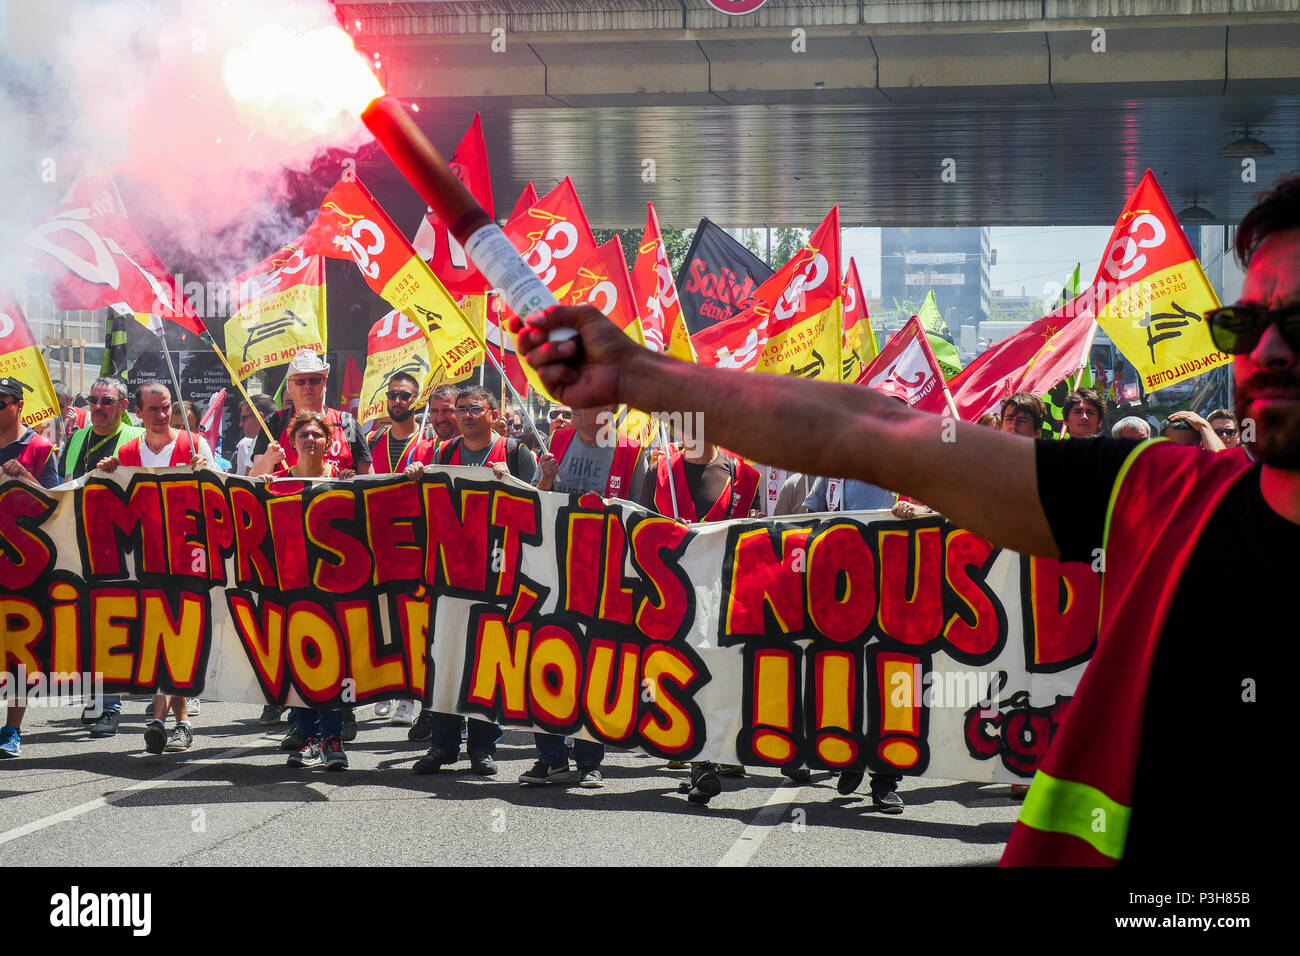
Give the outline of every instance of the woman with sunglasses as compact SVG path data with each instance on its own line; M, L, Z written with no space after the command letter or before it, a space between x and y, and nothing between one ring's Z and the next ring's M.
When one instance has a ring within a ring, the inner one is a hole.
M277 479L352 478L356 473L350 469L338 469L324 458L331 430L328 418L319 411L303 411L294 416L287 429L287 435L296 454L296 462L289 467L283 463L269 478L272 493L296 494L302 486L295 482L279 483ZM302 740L297 749L290 753L287 766L298 768L324 765L325 769L339 771L346 769L348 762L342 739L346 709L324 709L304 707L292 707L289 719L295 730L287 740Z

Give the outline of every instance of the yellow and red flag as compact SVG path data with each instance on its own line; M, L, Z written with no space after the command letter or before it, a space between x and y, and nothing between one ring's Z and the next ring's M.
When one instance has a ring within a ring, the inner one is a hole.
M151 327L151 315L170 319L198 336L206 334L205 324L148 241L128 217L111 177L98 172L80 176L49 219L32 229L24 238L20 254L25 264L47 276L56 306L66 309L89 309L110 308L120 313L131 313L144 326Z
M490 286L450 231L450 224L441 222L429 208L420 224L412 244L419 255L426 260L447 291L456 297L485 293ZM480 117L476 112L473 122L449 160L451 170L469 190L489 217L493 217L493 199L485 144Z
M836 205L797 254L761 286L755 294L760 302L734 317L697 333L691 338L701 363L724 368L759 371L840 382L842 372L841 355L843 328L841 301L839 215Z
M657 215L652 203L647 202L648 211L646 224L631 275L631 282L641 320L643 335L647 348L687 361L697 361L683 314Z
M1099 325L1141 375L1146 391L1154 391L1229 363L1231 357L1215 348L1203 315L1221 304L1152 172L1148 170L1128 201L1111 235L1093 286L1079 297L1091 299Z
M876 358L862 370L857 382L886 394L904 399L911 407L938 414L945 410L945 401L943 393L944 375L936 358L925 330L916 316L912 316L897 333L893 334Z
M423 404L435 386L444 380L442 364L432 350L432 344L421 332L419 326L404 313L394 309L374 324L368 333L366 366L359 390L359 400L356 418L364 423L387 414L386 390L391 376L400 371L411 375L420 384L419 395L412 407Z
M48 370L24 314L16 301L0 289L0 377L16 378L25 388L21 423L35 428L60 414L60 408Z
M619 238L615 237L596 249L579 268L562 301L566 305L592 304L602 312L631 338L641 344L645 344L630 278Z
M841 295L842 301L844 337L842 348L842 382L856 382L863 369L872 362L879 353L879 348L875 334L870 322L866 298L862 288L854 259L850 258L843 282Z
M324 258L319 255L307 255L302 248L287 246L243 273L234 280L237 298L235 313L225 321L226 356L241 382L259 370L287 364L300 348L323 354L327 351L326 293Z
M314 223L296 243L308 254L354 260L371 288L405 314L429 340L433 354L449 373L469 363L482 361L483 345L461 310L414 248L362 184L354 179L343 179L328 194Z
M596 250L595 240L571 180L566 178L544 196L519 211L525 197L517 204L517 211L503 230L534 272L559 301L563 301L580 267ZM519 364L533 388L550 398L533 369L526 363ZM507 308L503 312L503 323L508 326L512 313ZM511 351L515 351L514 336L510 334Z

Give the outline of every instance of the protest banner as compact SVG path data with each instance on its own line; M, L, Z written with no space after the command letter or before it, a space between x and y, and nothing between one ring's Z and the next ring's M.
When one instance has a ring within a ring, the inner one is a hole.
M516 727L584 737L673 759L706 758L763 767L791 762L965 780L1014 782L1033 774L1059 724L1096 642L1101 577L1091 565L1030 558L998 548L934 514L902 522L881 511L686 526L623 501L541 492L478 467L430 471L417 483L400 476L369 476L346 482L259 481L216 473L123 468L52 492L14 480L0 485L0 638L9 681L62 673L95 673L107 692L168 692L217 700L329 706L416 697L434 710L486 717Z

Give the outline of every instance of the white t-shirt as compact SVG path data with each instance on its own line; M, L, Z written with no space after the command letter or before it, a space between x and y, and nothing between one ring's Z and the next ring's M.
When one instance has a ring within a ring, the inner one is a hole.
M251 469L252 463L252 452L257 436L243 437L237 444L234 465L234 474L239 475L247 475Z
M146 436L142 436L140 440L141 449L141 464L145 467L163 468L170 467L176 441L174 440L157 453L151 451L146 441ZM215 458L210 447L203 436L196 433L193 438L198 448L198 453L208 460L215 468Z

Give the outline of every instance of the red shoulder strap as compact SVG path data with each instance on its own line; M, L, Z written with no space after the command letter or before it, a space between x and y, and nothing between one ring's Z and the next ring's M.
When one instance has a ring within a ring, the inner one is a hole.
M141 449L140 445L143 438L137 437L120 446L115 453L120 465L131 467L142 467ZM96 463L90 463L92 468Z
M562 428L552 432L549 439L550 453L556 458L557 462L562 462L576 432L575 428Z
M617 444L607 481L606 498L621 497L626 498L630 493L632 480L640 454L640 445L631 440Z
M736 479L732 490L730 512L729 517L734 518L748 517L749 512L749 506L753 502L760 478L759 471L739 457L727 452L736 464Z
M675 448L670 447L667 454L660 460L656 475L655 503L660 513L667 516L673 516L674 492L678 516L689 523L694 523L698 520L697 512L689 491L682 462L682 452ZM669 487L669 476L671 467L672 488Z

